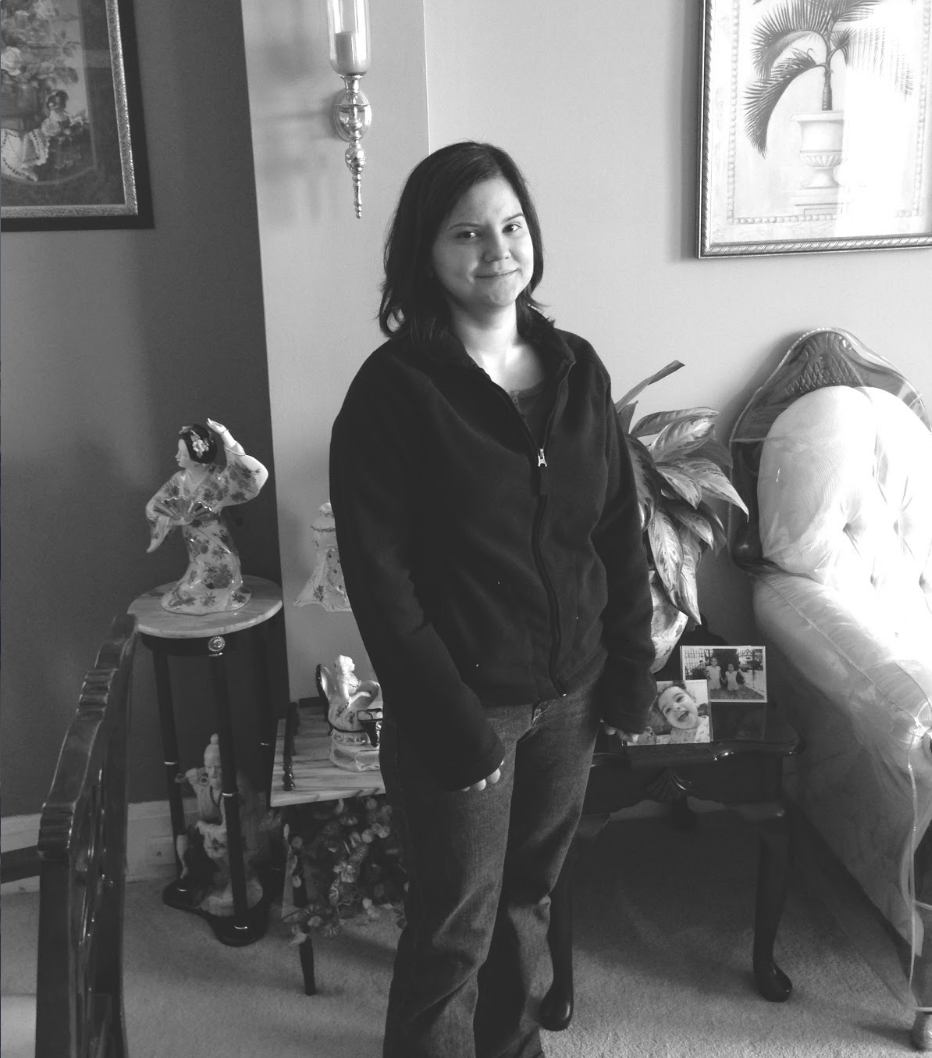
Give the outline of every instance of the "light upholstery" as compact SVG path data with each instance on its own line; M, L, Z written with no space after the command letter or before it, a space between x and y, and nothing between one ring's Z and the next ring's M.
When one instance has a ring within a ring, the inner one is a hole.
M762 448L758 484L761 541L764 558L785 572L802 576L841 594L846 608L859 624L899 656L917 656L919 644L932 645L932 433L896 395L871 387L834 386L818 389L799 398L777 417Z
M917 1009L932 1007L932 858L929 854L932 801L932 437L921 401L897 371L845 331L821 330L801 337L738 419L731 440L737 486L751 506L750 518L733 533L732 556L754 576L753 605L759 638L768 648L768 683L806 741L788 790L822 837L903 939Z

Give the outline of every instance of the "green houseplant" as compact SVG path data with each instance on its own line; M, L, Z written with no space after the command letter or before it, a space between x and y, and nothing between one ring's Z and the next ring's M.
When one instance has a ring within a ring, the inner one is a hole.
M728 539L722 522L710 503L722 500L748 510L728 477L732 462L728 449L713 436L718 411L703 407L658 412L644 416L632 425L637 396L648 386L681 368L684 364L674 360L659 371L632 388L615 405L632 460L650 564L654 614L652 632L657 652L654 671L661 667L690 619L700 624L696 580L698 562L704 550L718 550Z
M776 105L790 85L799 77L813 70L822 70L821 112L833 112L832 63L838 56L848 65L888 77L899 91L907 95L912 90L912 77L901 50L881 26L858 26L886 0L783 0L763 16L753 35L753 62L759 78L747 88L745 99L747 135L762 155L766 153L768 127Z

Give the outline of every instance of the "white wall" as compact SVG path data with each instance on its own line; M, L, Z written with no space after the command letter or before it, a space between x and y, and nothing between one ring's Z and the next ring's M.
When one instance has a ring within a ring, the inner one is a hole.
M686 367L641 395L640 411L706 404L722 411L721 439L725 441L736 413L781 357L794 335L821 325L843 326L902 370L932 405L932 249L699 260L694 256L701 5L697 0L589 0L584 4L548 4L545 17L539 0L470 0L469 4L424 0L431 150L463 138L488 139L510 151L530 179L540 213L546 252L546 275L539 292L558 324L589 337L609 367L617 395L675 357ZM735 642L746 638L750 620L748 582L724 557L702 560L699 602L714 630Z
M313 667L343 652L356 657L359 674L369 673L351 614L329 615L316 606L294 608L293 602L313 570L314 545L311 527L320 504L328 498L327 465L330 428L352 376L366 356L382 341L375 317L378 310L382 241L399 189L408 172L428 150L422 3L416 0L371 3L373 68L361 84L372 105L373 124L362 143L369 159L362 178L363 219L354 216L351 178L342 158L346 145L330 127L330 105L343 83L329 65L324 3L288 0L242 0L255 163L280 534L291 691L293 698L314 694Z
M465 137L489 139L511 151L531 181L543 223L547 268L540 294L559 324L590 337L609 367L618 393L675 357L687 366L642 396L642 411L708 403L722 412L722 440L744 401L775 365L794 336L816 325L842 325L901 368L932 402L932 250L906 250L699 261L694 255L701 4L696 0L587 0L587 4L542 4L537 0L392 0L373 0L373 66L362 84L373 105L375 123L363 142L370 159L364 174L364 219L353 219L341 143L329 129L326 109L339 82L327 64L323 3L295 5L291 0L244 0L256 171L292 695L313 694L313 665L343 651L363 656L351 617L289 606L314 566L310 525L327 492L326 464L330 425L352 374L379 339L374 321L384 228L406 173L426 151ZM750 615L747 582L724 557L703 560L699 600L714 630L735 641L748 639Z

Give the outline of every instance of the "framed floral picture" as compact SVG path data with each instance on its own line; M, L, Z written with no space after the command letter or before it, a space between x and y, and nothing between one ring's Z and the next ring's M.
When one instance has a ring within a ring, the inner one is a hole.
M0 13L0 220L3 231L153 227L141 106L131 0L3 0Z
M704 0L704 29L700 115L698 256L706 257L856 250L907 247L932 247L932 0Z

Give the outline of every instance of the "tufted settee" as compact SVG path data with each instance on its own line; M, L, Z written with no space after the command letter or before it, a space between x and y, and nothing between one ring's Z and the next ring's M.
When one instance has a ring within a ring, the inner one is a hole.
M932 988L932 588L932 431L920 396L898 371L844 330L820 329L801 336L738 417L731 438L735 485L749 506L749 517L738 516L732 524L732 558L753 576L753 604L759 639L768 647L768 682L807 744L788 783L790 795L901 939L905 971L917 1013L913 1042L928 1046Z

